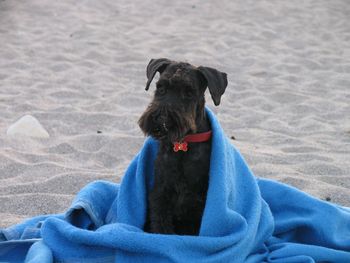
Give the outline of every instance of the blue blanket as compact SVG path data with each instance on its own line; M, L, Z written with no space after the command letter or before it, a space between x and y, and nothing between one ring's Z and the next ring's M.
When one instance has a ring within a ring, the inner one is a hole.
M146 233L142 230L146 217L146 194L152 186L153 176L153 165L159 143L153 139L148 137L139 153L130 164L120 185L103 181L92 182L80 191L66 214L36 217L17 225L0 231L0 262L134 262L244 262L248 263L259 262L288 263L329 262L350 263L350 209L316 199L296 189L280 183L254 177L241 155L230 143L212 112L207 109L213 132L209 185L206 204L202 220L199 236L187 236L152 234Z

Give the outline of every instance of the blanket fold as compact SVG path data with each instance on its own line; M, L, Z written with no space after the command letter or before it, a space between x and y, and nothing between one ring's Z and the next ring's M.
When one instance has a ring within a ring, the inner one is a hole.
M211 159L209 175L209 186L199 236L188 236L153 234L142 232L146 218L147 194L153 183L153 167L158 147L158 141L148 137L141 150L129 165L120 185L108 182L98 181L89 184L79 192L72 205L64 215L55 215L32 219L16 226L0 231L0 261L17 262L96 262L240 262L250 263L267 262L275 263L350 262L350 209L316 199L292 187L270 180L255 178L240 153L232 146L212 112L206 109L213 130ZM39 226L40 232L33 231L33 237L30 231L24 236L29 240L34 237L40 237L27 246L21 245L21 236L27 229ZM11 243L12 251L18 251L16 259L12 259L5 247ZM23 261L18 261L21 256Z

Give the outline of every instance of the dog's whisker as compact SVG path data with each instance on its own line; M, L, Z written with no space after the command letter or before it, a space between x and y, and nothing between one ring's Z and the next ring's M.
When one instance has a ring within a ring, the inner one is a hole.
M165 122L163 122L163 127L166 132L168 132L169 131L167 127Z

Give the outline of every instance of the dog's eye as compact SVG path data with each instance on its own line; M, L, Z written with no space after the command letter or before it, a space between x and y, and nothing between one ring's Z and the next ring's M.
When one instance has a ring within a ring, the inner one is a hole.
M165 87L161 85L157 85L157 93L160 95L165 95L166 93L166 88Z
M194 94L194 92L193 91L189 89L190 90L186 90L185 92L185 96L188 98L192 98Z

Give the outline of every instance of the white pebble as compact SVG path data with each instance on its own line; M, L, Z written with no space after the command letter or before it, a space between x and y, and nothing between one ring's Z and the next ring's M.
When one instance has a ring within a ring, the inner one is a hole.
M39 122L36 118L30 115L25 115L9 127L7 131L7 135L10 136L25 136L39 138L48 138L50 137L48 133Z

